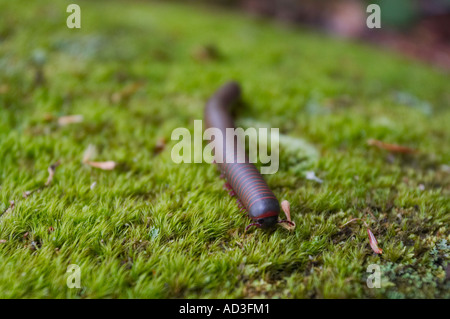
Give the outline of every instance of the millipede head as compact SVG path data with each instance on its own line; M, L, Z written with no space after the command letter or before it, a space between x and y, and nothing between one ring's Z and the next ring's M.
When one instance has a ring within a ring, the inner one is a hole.
M269 228L274 227L277 223L280 207L278 201L274 198L270 197L255 201L254 204L249 207L248 212L249 210L249 215L253 221L258 223L261 228Z
M255 221L260 225L260 228L265 228L265 229L274 227L277 224L278 220L278 216L270 216L268 217L260 218Z

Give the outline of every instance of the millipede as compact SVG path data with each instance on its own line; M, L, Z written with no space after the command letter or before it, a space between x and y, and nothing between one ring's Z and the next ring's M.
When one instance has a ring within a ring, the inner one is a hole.
M248 157L245 153L244 145L237 143L236 137L233 144L234 152L234 160L216 162L221 174L226 180L225 187L228 189L231 196L236 196L239 207L246 212L253 222L246 227L246 231L252 226L260 228L271 228L280 223L286 223L292 226L296 225L288 220L279 220L278 217L280 213L280 203L258 170L253 163L249 162ZM234 82L228 82L218 89L207 102L204 113L206 128L218 128L222 133L223 157L226 158L227 150L228 149L226 135L227 128L235 128L234 120L231 114L232 106L240 99L241 93L241 89L238 83ZM237 160L237 154L241 153L245 155L245 160L241 162Z

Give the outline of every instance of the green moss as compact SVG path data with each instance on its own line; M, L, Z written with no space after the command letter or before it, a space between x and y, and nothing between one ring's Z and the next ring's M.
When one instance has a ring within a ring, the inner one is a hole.
M82 29L69 31L65 25L67 14L63 3L47 2L5 1L0 4L0 80L0 208L2 213L13 199L16 207L0 217L0 254L0 297L62 297L85 298L108 297L326 297L448 297L449 289L444 270L448 262L449 185L450 148L448 74L372 47L334 39L302 29L295 30L238 14L181 5L139 2L125 5L115 1L78 1L82 9ZM201 119L205 100L221 83L232 78L242 82L245 105L238 115L248 123L268 123L289 137L302 142L298 150L281 145L281 171L266 178L279 199L288 199L297 228L292 234L280 228L273 232L257 231L243 234L249 220L240 214L234 200L227 195L214 167L206 164L175 165L170 158L171 141L161 153L153 152L159 138L169 139L175 127L193 128L193 119ZM422 153L412 156L392 156L366 145L370 137L419 149ZM98 146L97 160L113 160L121 164L114 171L101 171L81 164L83 153L90 143ZM366 219L385 253L379 258L370 249L365 228L357 224L339 227L355 216ZM366 288L367 265L375 263L383 268L383 286L379 289ZM71 264L80 265L82 290L66 288L67 266ZM52 185L23 199L22 194L45 183L49 164L60 160ZM84 122L61 127L55 122L59 115L83 114ZM144 84L127 97L116 99L113 95L138 82ZM314 170L323 183L305 180L305 170ZM40 71L44 81L35 80Z

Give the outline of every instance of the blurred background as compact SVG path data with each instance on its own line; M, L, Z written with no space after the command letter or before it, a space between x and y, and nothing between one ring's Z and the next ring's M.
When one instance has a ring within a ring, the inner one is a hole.
M263 17L267 17L287 23L311 26L341 37L362 39L400 52L408 56L419 59L450 70L450 0L312 0L187 0L180 2L205 3L230 7ZM379 5L381 9L382 29L367 29L366 24L367 15L366 10L368 5L373 3Z

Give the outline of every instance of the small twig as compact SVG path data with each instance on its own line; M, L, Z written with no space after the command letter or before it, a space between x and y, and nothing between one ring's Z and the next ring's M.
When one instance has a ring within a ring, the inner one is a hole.
M59 160L57 162L49 166L48 169L49 175L45 184L34 189L30 191L25 191L22 196L24 199L27 198L34 193L41 190L46 187L48 187L51 183L55 174L56 168L56 167L60 165L60 164ZM2 216L13 209L15 205L15 203L12 199L10 202L10 206L3 211L0 215L0 217Z
M370 246L374 252L378 254L382 254L382 249L378 247L378 243L373 233L370 229L368 224L363 220L360 218L353 218L339 227L342 228L351 223L357 221L359 221L363 223L364 227L366 227L369 238L369 242ZM373 217L374 217L372 214L370 215Z
M365 213L370 215L376 222L377 220L377 219L373 214L369 208L366 208L365 211Z
M2 216L13 209L15 205L15 203L12 199L10 202L10 206L5 209L0 216L0 217Z
M361 219L359 218L354 218L352 219L340 226L340 228L342 228L351 223L355 221L361 221Z

